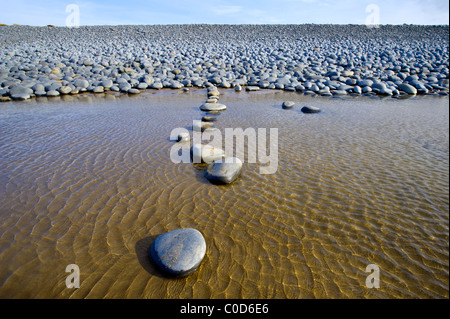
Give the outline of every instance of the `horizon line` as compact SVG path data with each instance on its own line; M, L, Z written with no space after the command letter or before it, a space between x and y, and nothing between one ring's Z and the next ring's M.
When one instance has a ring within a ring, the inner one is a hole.
M79 27L90 27L113 26L169 26L196 25L219 26L244 26L261 25L265 26L298 25L325 25L348 26L367 26L366 24L344 23L282 23L183 23L179 24L173 23L166 24L113 24L93 25L89 24L76 26ZM432 26L449 26L449 24L415 24L411 23L393 24L385 24L382 23L378 24L370 24L370 26ZM6 24L0 23L0 26L17 26L40 27L61 27L74 28L73 26L59 25L49 24L45 25L41 25L13 24Z

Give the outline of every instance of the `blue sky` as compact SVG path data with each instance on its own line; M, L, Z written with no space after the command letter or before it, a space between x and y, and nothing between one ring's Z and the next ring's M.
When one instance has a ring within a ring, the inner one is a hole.
M78 5L80 12L80 25L164 24L188 24L197 23L220 24L292 24L315 23L348 24L364 24L369 15L375 11L366 12L367 5L375 4L379 10L379 24L449 24L449 6L447 0L267 0L249 1L239 0L211 0L207 1L193 0L189 1L173 0L139 0L135 1L117 0L47 0L0 0L0 23L10 24L41 25L53 24L59 26L64 26L69 13L66 13L66 6L70 4Z

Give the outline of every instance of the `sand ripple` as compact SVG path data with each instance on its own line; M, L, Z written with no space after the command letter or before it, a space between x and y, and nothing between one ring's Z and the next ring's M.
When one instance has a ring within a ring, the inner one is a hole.
M402 100L342 99L316 99L288 93L244 92L224 91L220 101L228 106L215 125L220 129L227 127L277 127L279 137L278 172L272 175L260 175L260 163L244 163L242 176L229 186L212 186L203 176L205 165L170 163L169 151L174 142L168 139L173 128L189 126L203 114L198 108L205 96L205 90L193 90L188 95L169 91L132 98L113 98L41 103L33 101L8 105L0 110L0 294L4 298L435 298L448 298L448 231L449 171L448 98ZM194 227L202 232L207 242L207 254L199 270L186 278L177 280L165 279L147 259L147 249L157 235L181 227ZM81 288L74 291L65 287L65 266L76 263L81 269ZM319 115L303 115L298 109L281 110L281 102L290 99L298 105L312 104L325 110ZM377 264L381 270L381 289L365 288L367 264Z

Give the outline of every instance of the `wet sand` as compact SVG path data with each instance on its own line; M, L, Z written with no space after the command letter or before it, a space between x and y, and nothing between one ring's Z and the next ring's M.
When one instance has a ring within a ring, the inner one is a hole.
M203 114L199 109L206 96L206 89L192 89L189 93L167 90L142 93L138 96L70 96L53 99L42 98L0 105L0 297L5 298L448 298L449 272L449 183L449 97L416 97L407 99L353 98L316 98L281 91L237 92L221 89L221 100L228 108L219 117L216 127L222 130L228 127L278 128L279 160L277 173L270 175L259 174L260 163L249 164L246 160L240 178L232 184L224 186L211 185L203 175L205 165L173 164L168 154L175 142L168 139L175 127L188 127ZM199 269L188 277L174 280L163 277L148 260L147 250L158 234L187 226L201 230L207 244L207 253ZM65 267L76 263L81 270L80 289L67 289ZM365 285L369 263L380 267L380 289L368 289ZM313 105L321 108L323 113L310 115L299 112L302 105ZM282 110L281 102L292 99L297 105L291 110Z

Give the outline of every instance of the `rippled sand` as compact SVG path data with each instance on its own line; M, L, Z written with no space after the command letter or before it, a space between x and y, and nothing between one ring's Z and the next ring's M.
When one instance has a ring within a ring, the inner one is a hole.
M169 140L171 130L177 127L188 127L203 114L198 108L205 99L207 90L193 90L189 93L166 91L144 93L136 97L88 96L42 99L0 105L0 297L5 298L436 298L449 297L449 122L448 97L420 97L402 100L361 97L345 99L306 97L295 93L264 91L247 93L222 90L221 102L229 108L219 116L216 127L279 128L279 170L273 175L259 175L260 163L245 163L241 177L229 186L212 185L203 177L204 165L173 164L168 154L174 142ZM185 279L168 279L162 276L147 259L147 250L157 235L181 227L192 227L202 231L207 243L207 254L199 269ZM79 290L66 288L67 264L78 264L81 273ZM369 263L380 267L380 289L368 289L365 284ZM298 110L305 104L321 107L323 114L304 115ZM281 103L287 99L297 102L294 110L282 110Z

